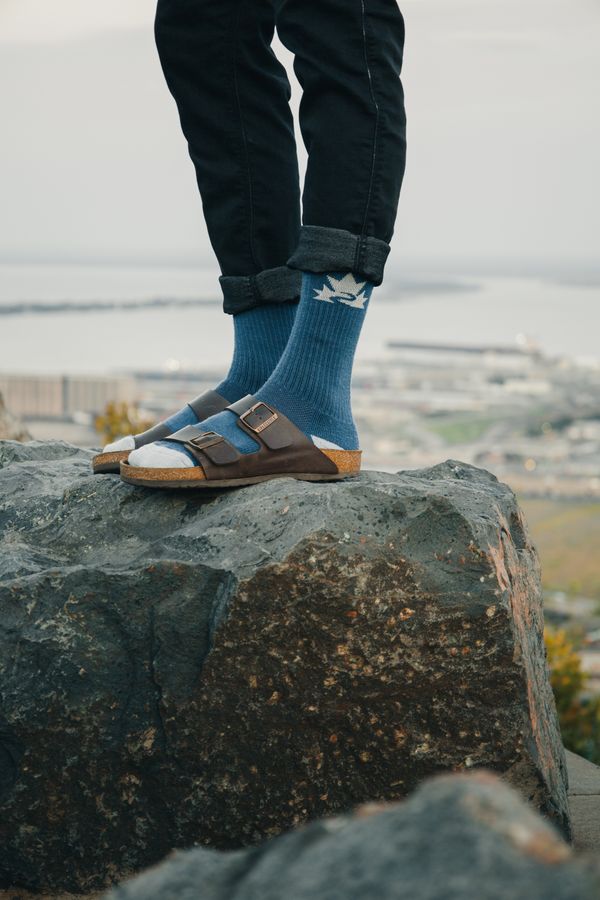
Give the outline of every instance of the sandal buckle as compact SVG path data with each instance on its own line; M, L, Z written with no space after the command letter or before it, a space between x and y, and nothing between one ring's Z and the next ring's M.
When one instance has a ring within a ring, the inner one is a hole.
M223 437L215 432L205 432L205 433L189 440L189 443L201 449L212 446L224 440Z
M277 413L272 408L262 401L259 401L239 416L240 420L244 422L246 426L256 433L260 433L274 423L279 417ZM246 418L262 407L271 414L268 417L255 425L248 421Z

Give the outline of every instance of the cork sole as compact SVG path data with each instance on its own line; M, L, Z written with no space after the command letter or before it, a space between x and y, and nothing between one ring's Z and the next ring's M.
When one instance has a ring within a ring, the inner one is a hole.
M127 460L131 451L123 451L102 453L95 455L92 459L93 474L120 473L120 463Z
M341 480L359 475L362 451L321 450L337 467L338 473L322 474L302 472L298 473L290 472L231 479L216 479L208 480L200 466L189 468L147 468L130 466L127 462L122 462L120 467L121 479L127 483L146 487L169 488L193 488L208 489L246 486L280 478L293 478L297 480L315 482L325 482Z

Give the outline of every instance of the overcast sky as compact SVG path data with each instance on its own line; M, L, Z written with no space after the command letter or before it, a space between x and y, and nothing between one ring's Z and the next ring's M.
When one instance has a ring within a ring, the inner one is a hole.
M600 157L600 0L403 0L407 37L404 78L409 124L408 165L394 241L393 267L417 260L528 260L550 266L559 261L587 264L597 261L600 212L598 164ZM152 38L153 0L0 0L0 100L3 118L0 148L0 257L4 260L108 260L194 263L211 257L193 174L174 105L163 81Z

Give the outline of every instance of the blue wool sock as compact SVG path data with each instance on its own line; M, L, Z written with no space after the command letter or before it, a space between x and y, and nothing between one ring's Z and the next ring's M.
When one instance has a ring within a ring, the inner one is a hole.
M268 378L281 356L287 343L292 328L297 306L291 303L275 303L258 307L234 315L234 352L230 368L224 380L214 390L231 403L250 393L254 393ZM173 432L189 425L196 424L198 419L191 407L187 405L165 421Z
M308 436L321 438L346 450L359 449L358 437L352 414L350 390L353 361L373 284L345 272L318 274L303 272L301 298L288 344L272 374L256 393L256 398L276 407ZM209 418L202 423L207 431L214 431L224 436L242 452L254 452L259 445L238 427L236 414L225 411ZM170 447L182 450L182 446L171 443Z

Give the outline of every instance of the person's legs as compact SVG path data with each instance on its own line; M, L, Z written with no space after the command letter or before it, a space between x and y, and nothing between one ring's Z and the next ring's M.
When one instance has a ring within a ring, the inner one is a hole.
M350 379L355 350L373 286L381 283L392 236L405 164L405 115L400 77L404 40L404 22L395 0L275 0L277 29L282 40L295 55L295 70L304 89L299 119L309 158L303 197L303 221L297 246L286 263L302 273L301 301L290 339L276 369L255 395L257 400L275 406L319 445L334 444L350 451L358 446L350 404ZM254 452L258 444L238 427L236 414L226 411L204 421L201 428L223 435L242 452ZM165 467L195 464L193 458L177 444L166 442L152 447L152 453L131 456L132 465Z
M177 104L182 127L196 171L208 233L221 268L226 312L234 313L266 301L279 301L281 292L298 297L297 282L284 265L297 244L300 225L299 179L292 115L289 105L290 87L286 72L271 50L275 15L273 0L158 0L155 28L156 42L166 81Z
M300 191L292 115L289 107L290 87L287 75L271 49L275 10L270 0L158 0L155 28L157 46L166 81L176 101L183 130L196 171L209 237L219 262L225 312L232 315L234 327L234 354L228 374L215 390L230 403L255 390L268 378L284 350L292 327L301 284L300 273L285 263L297 245L300 226ZM195 410L187 405L163 424L172 432L199 419ZM104 449L131 449L135 439L130 436Z
M404 44L404 22L396 0L276 0L278 35L295 56L294 68L304 90L300 110L300 126L309 157L303 195L303 224L298 245L288 264L305 271L326 272L334 270L352 271L377 285L381 283L392 237L406 158L406 121L400 76Z

